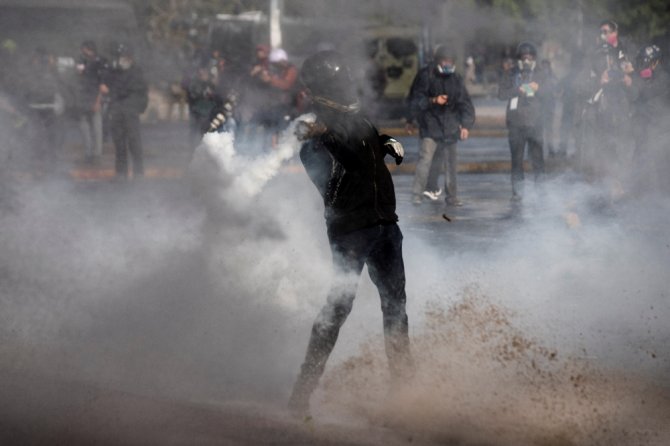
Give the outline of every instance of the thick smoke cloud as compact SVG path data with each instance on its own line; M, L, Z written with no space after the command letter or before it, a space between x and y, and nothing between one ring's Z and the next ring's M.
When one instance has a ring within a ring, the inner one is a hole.
M319 196L294 159L297 146L290 128L277 151L252 159L239 154L230 135L207 135L195 154L188 181L165 184L74 184L53 177L42 181L0 174L0 371L9 384L17 376L31 376L38 382L72 382L154 397L204 402L254 401L263 408L283 406L305 350L310 325L324 299L330 280L330 261ZM445 250L409 221L412 211L400 196L401 226L404 232L411 336L417 363L416 380L390 394L381 334L381 316L377 291L364 273L354 310L342 332L314 404L317 419L349 425L383 426L412 435L417 443L574 445L579 444L668 444L670 340L667 266L670 262L670 200L659 188L643 189L631 200L627 178L588 183L570 173L550 179L541 190L530 190L526 205L506 222L487 248ZM20 401L2 410L20 414Z

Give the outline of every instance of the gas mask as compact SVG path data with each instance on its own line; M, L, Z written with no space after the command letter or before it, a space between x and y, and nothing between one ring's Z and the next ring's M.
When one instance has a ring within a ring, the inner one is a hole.
M455 65L452 63L446 63L442 64L438 64L437 67L437 71L441 74L445 75L452 74L455 72Z
M517 62L519 70L524 71L532 71L535 69L536 65L536 61L532 59L521 59L517 61Z
M600 38L602 42L606 43L612 46L616 46L616 45L618 41L617 34L612 32L608 33L609 32L601 32L600 34Z

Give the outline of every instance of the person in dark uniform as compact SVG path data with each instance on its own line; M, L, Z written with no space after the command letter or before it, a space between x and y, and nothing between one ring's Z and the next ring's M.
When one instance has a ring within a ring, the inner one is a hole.
M498 95L499 99L508 101L506 119L511 156L511 167L512 199L516 201L521 200L523 192L523 184L524 176L523 163L525 151L527 145L536 182L544 173L543 138L543 113L545 101L553 97L554 87L549 79L536 63L537 51L534 45L525 41L518 45L516 53L517 59L517 66L504 74L500 81Z
M117 178L126 179L129 173L128 162L128 152L131 156L133 177L140 177L144 175L143 156L139 116L146 109L148 101L148 88L141 68L136 65L132 51L126 44L120 44L116 49L114 62L103 89L109 95L112 137L115 147L115 165Z
M296 133L305 141L300 152L300 158L310 178L323 198L327 231L335 268L335 275L325 304L313 324L307 352L289 402L289 408L295 414L303 415L309 411L309 398L316 387L338 336L340 328L351 311L359 277L365 264L380 294L385 338L385 344L391 375L395 382L405 379L411 374L412 362L409 349L408 320L406 312L405 276L402 252L402 234L397 224L395 191L391 175L384 161L385 155L391 155L399 165L404 155L402 146L391 137L379 134L377 130L359 111L358 100L350 73L342 55L334 51L322 51L307 58L302 66L301 78L309 92L317 118L315 123L301 125Z

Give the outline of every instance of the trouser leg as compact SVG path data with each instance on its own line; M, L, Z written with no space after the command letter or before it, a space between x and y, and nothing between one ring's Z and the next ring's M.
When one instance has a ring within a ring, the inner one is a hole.
M139 116L133 113L129 113L125 115L128 149L131 155L132 159L133 174L135 177L144 175L143 158L143 150L141 138Z
M430 138L423 138L421 142L421 146L419 155L419 159L416 166L412 189L413 196L420 196L426 188L427 181L431 166L432 161L437 147L436 141Z
M370 278L376 286L380 294L385 342L385 349L392 378L398 380L411 376L413 365L410 350L408 330L408 319L406 310L405 274L402 253L402 234L397 224L379 227L381 233L371 251L367 262Z
M103 135L102 112L100 111L92 113L93 144L93 156L98 157L102 156L103 140Z
M367 230L363 230L346 236L339 240L331 240L331 249L333 253L333 260L336 270L333 284L327 297L327 302L321 310L313 324L305 358L297 380L294 386L289 404L292 408L300 410L307 409L310 396L317 386L320 378L324 371L327 360L334 347L342 325L351 311L359 279L363 266L368 244L364 237Z
M511 178L513 195L518 196L522 194L522 183L524 179L523 162L526 140L524 131L518 127L509 127L509 141L511 156Z
M85 148L85 154L87 158L93 156L94 149L93 146L93 140L91 119L90 114L82 114L79 119L79 125L82 136L83 141Z
M543 149L543 132L541 128L534 128L529 131L527 142L528 140L528 151L531 164L533 170L534 180L537 181L542 179L545 171Z
M111 117L111 129L112 137L115 148L115 170L117 176L128 177L127 144L125 122L123 115L120 113L114 113Z
M457 154L457 143L451 143L446 145L444 152L445 152L445 182L446 200L456 200L458 195L457 180L457 171L458 167Z
M439 189L438 182L440 175L444 170L444 161L445 153L443 144L438 144L433 156L425 188L425 190L431 191L435 191Z

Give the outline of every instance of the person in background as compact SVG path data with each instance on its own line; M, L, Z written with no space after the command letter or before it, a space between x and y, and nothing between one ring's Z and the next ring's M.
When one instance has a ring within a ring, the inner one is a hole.
M101 87L108 68L107 60L97 54L97 47L93 41L88 40L82 43L80 50L81 54L76 66L79 82L77 96L77 110L79 117L79 123L84 143L86 154L86 163L99 163L102 154L103 134L103 95Z
M629 148L632 144L632 131L630 119L630 105L627 91L632 83L633 66L628 57L626 46L619 37L618 26L613 20L605 20L600 24L598 44L588 56L588 62L585 68L586 73L582 76L581 96L585 106L581 126L580 150L583 171L590 175L609 177L616 189L621 189L618 180L628 169Z
M187 89L187 94L189 107L190 125L190 134L192 144L197 144L204 133L208 131L212 113L215 108L221 103L220 99L217 93L217 87L212 81L211 73L209 64L202 64L197 69L196 75L190 82Z
M667 145L670 138L670 130L667 125L670 120L670 77L661 65L662 51L657 45L647 44L640 49L635 62L635 73L632 77L632 83L629 93L630 100L632 105L632 119L635 147L633 157L633 183L640 192L659 192L667 196L670 192L670 182L668 173L670 169L670 152Z
M109 94L111 131L115 149L115 170L117 179L127 179L129 174L128 157L129 152L132 159L132 172L134 179L144 176L143 150L141 137L139 116L146 109L148 102L148 88L141 68L136 65L132 49L124 44L119 44L115 51L113 64L103 88L104 93Z
M36 147L39 152L39 156L44 162L53 163L56 159L56 155L64 142L64 131L61 118L65 110L65 103L61 88L61 84L53 56L41 47L37 47L33 53L28 70L25 74L22 91L27 109L35 126L33 127L37 141Z
M266 129L272 136L271 146L276 145L277 134L285 127L295 114L297 90L298 69L288 61L288 55L283 49L275 48L270 52L268 69L259 71L258 78L266 87L262 90L265 92L264 107L256 115L256 121Z
M556 106L556 97L558 93L558 82L552 70L551 62L547 59L543 59L540 63L540 68L545 74L546 82L552 85L553 89L553 94L546 97L543 103L543 120L544 118L543 128L544 134L543 141L547 148L547 153L550 158L555 158L557 155L557 151L555 147L555 127L554 122Z
M543 136L544 117L543 113L545 100L553 96L553 87L546 75L537 64L537 50L535 46L527 41L518 45L516 53L517 61L517 66L510 70L505 72L500 82L498 95L499 99L507 101L506 119L511 158L512 201L518 201L522 200L524 175L523 163L525 151L527 146L536 182L544 175Z
M448 206L461 206L462 202L458 199L457 180L457 140L466 140L475 121L475 110L462 78L455 70L455 55L449 47L441 45L436 48L433 61L418 72L411 88L410 107L418 123L421 141L421 146L412 187L412 203L421 204L429 179L433 159L437 157L437 168L445 168L445 201Z

